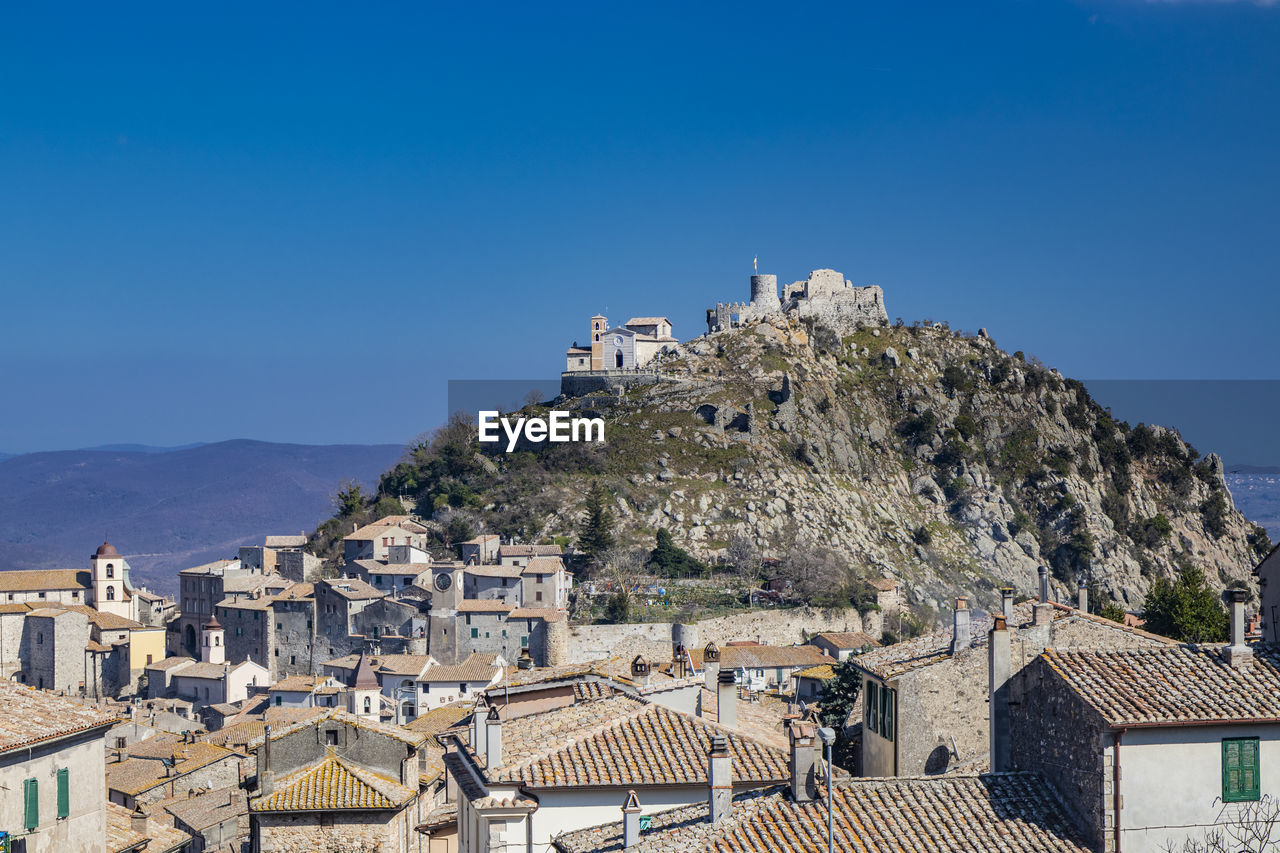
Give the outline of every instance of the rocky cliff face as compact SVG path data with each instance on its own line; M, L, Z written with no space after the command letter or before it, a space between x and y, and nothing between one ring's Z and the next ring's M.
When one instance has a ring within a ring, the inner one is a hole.
M1201 457L1170 430L1117 423L1091 400L1083 386L1041 365L1004 353L988 337L959 335L939 326L868 328L843 336L823 325L779 318L693 340L660 362L665 381L615 398L596 395L567 404L606 417L608 452L594 476L611 492L624 540L648 544L656 527L667 527L679 542L700 556L712 557L738 536L750 538L767 555L782 557L798 544L815 543L845 555L866 574L899 577L913 604L937 608L964 593L989 606L1005 584L1031 594L1039 564L1050 566L1059 598L1072 601L1078 579L1085 576L1127 609L1139 608L1150 582L1188 562L1203 567L1215 585L1247 578L1266 536L1234 509L1217 456ZM572 531L582 508L583 482L545 482L540 495L549 513L539 521L543 535Z

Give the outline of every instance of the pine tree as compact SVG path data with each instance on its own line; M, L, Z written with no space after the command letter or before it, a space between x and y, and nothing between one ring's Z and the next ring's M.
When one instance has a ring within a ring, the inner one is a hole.
M1176 580L1172 582L1165 578L1158 578L1150 589L1144 602L1145 629L1181 641L1197 643L1226 641L1228 632L1228 617L1214 592L1208 587L1203 570L1189 564L1181 569Z
M854 757L853 745L845 735L845 726L857 700L861 687L861 673L847 660L833 667L834 676L824 684L818 699L818 717L823 726L832 728L836 733L836 741L833 747L833 759L836 764L849 769L853 767Z
M614 521L612 513L606 503L606 496L600 484L594 482L586 497L585 514L579 532L577 547L592 562L600 560L615 544L613 529Z

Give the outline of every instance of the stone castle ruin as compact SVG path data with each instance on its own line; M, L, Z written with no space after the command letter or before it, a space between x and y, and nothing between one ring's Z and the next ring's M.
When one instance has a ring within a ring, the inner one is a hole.
M855 286L839 272L828 268L811 271L808 279L787 285L779 297L777 275L761 274L752 275L750 280L751 294L750 302L718 303L715 308L707 309L708 334L767 319L787 316L820 320L838 331L851 330L860 325L887 325L888 319L884 304L882 289L878 286Z

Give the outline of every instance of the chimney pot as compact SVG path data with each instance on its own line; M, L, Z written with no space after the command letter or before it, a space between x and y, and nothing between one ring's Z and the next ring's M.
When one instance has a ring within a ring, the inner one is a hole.
M793 801L800 803L813 801L816 791L815 764L815 742L816 728L813 722L794 720L787 724L790 744L790 787Z
M1011 640L1003 617L998 615L994 619L988 642L989 662L989 737L990 765L992 772L1002 772L1010 769L1010 727L1008 693L1008 683L1011 673Z
M495 705L490 708L486 722L486 767L492 769L502 766L503 761L502 740L502 725L497 706Z
M1234 668L1239 668L1250 664L1253 658L1253 651L1247 644L1245 638L1245 619L1244 608L1249 593L1245 589L1226 589L1223 596L1228 604L1230 615L1230 643L1225 652L1228 663Z
M1048 572L1047 567L1041 565L1038 569L1039 595L1039 601L1046 604L1049 600L1049 589Z
M721 667L717 676L717 705L718 723L723 726L736 727L737 723L737 689L734 678L734 670Z
M1088 613L1089 608L1088 599L1088 589L1084 581L1081 580L1078 587L1077 598L1077 609L1083 613Z
M473 710L473 715L471 739L471 745L473 752L482 760L486 754L486 744L487 738L485 722L487 715L487 703L483 694L478 698Z
M623 819L623 849L630 849L639 843L640 837L639 819L641 810L635 790L629 790L622 805Z
M710 750L708 756L709 804L709 816L711 824L720 824L729 813L732 806L732 769L727 737L718 734L712 736Z
M1014 591L1013 588L1005 587L1000 589L1001 595L1001 602L1002 612L1006 625L1013 623Z
M131 828L133 832L149 838L148 825L149 815L140 802L131 815Z
M967 597L957 597L953 620L953 639L951 653L956 654L968 648L970 644L970 612L967 605Z

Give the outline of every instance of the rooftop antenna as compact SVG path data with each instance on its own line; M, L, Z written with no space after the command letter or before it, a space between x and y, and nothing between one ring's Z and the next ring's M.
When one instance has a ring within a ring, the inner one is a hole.
M758 272L758 255L753 257L753 272Z

